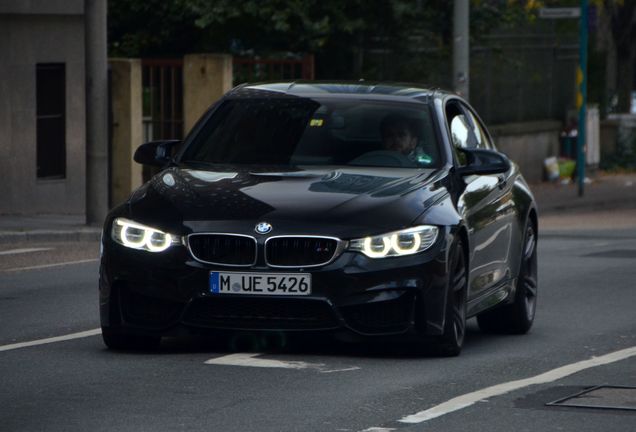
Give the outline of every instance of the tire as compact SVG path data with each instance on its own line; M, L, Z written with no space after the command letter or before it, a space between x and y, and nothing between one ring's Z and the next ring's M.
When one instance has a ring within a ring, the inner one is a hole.
M112 350L133 350L140 351L157 349L160 345L161 340L161 336L136 335L128 334L109 327L102 327L102 337L105 345Z
M516 334L526 334L533 325L536 309L536 303L538 291L537 276L537 237L533 222L529 221L525 230L520 269L513 303L483 313L477 316L478 325L482 331L493 333Z
M463 346L466 332L466 315L467 299L468 267L462 241L460 239L451 246L449 272L449 290L447 296L445 317L444 330L442 335L430 340L430 348L434 355L446 357L458 356Z

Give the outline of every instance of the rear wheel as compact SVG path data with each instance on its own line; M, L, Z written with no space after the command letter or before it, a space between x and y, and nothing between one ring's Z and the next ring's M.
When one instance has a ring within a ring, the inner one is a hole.
M513 303L478 315L477 319L480 329L487 332L518 334L524 334L528 332L534 322L538 289L537 278L537 237L533 222L529 221L525 231L524 244L522 251L521 264Z
M431 348L434 354L442 356L456 356L460 354L464 342L466 330L467 281L468 279L467 264L462 243L459 239L451 248L450 258L449 289L447 296L445 318L444 331L442 335L431 340Z
M109 327L102 327L102 337L105 344L109 349L116 350L151 350L159 347L162 338L158 336L138 335L128 334Z

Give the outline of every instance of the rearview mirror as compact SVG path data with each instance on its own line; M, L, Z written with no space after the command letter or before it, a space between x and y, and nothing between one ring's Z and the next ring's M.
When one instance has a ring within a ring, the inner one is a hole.
M137 148L133 157L136 162L144 165L155 166L164 166L172 160L172 149L182 141L178 140L163 140L161 141L154 141L143 144Z
M458 149L466 155L467 162L466 165L458 167L456 171L461 176L498 174L507 172L511 168L511 163L507 156L494 150L482 149Z

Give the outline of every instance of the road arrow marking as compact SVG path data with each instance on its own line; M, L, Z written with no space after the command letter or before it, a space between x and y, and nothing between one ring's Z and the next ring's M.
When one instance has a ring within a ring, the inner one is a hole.
M360 432L389 432L397 430L394 428L392 428L374 427L371 427Z
M319 368L325 366L322 364L314 364L297 361L284 361L256 358L263 353L237 353L211 359L206 361L205 364L218 365L240 366L249 367L272 368L298 369L315 368Z
M327 369L325 364L321 363L310 363L299 361L286 361L258 358L264 353L237 353L211 359L204 362L205 364L214 365L235 366L265 368L300 369L313 369L323 373L329 373L351 371L361 369L357 366L340 369Z

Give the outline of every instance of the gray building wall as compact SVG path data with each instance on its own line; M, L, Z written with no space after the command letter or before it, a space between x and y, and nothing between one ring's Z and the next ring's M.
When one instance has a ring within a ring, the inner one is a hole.
M85 105L83 0L50 1L42 0L26 0L20 1L0 0L0 116L0 174L3 180L0 184L0 213L9 214L85 214ZM50 180L38 179L36 173L36 67L37 63L65 63L66 78L66 178Z
M489 129L498 150L504 153L517 163L525 179L530 183L538 183L542 181L544 176L544 159L551 156L559 156L559 135L562 129L562 124L558 121L547 120L542 121L519 123L512 123L490 127Z

